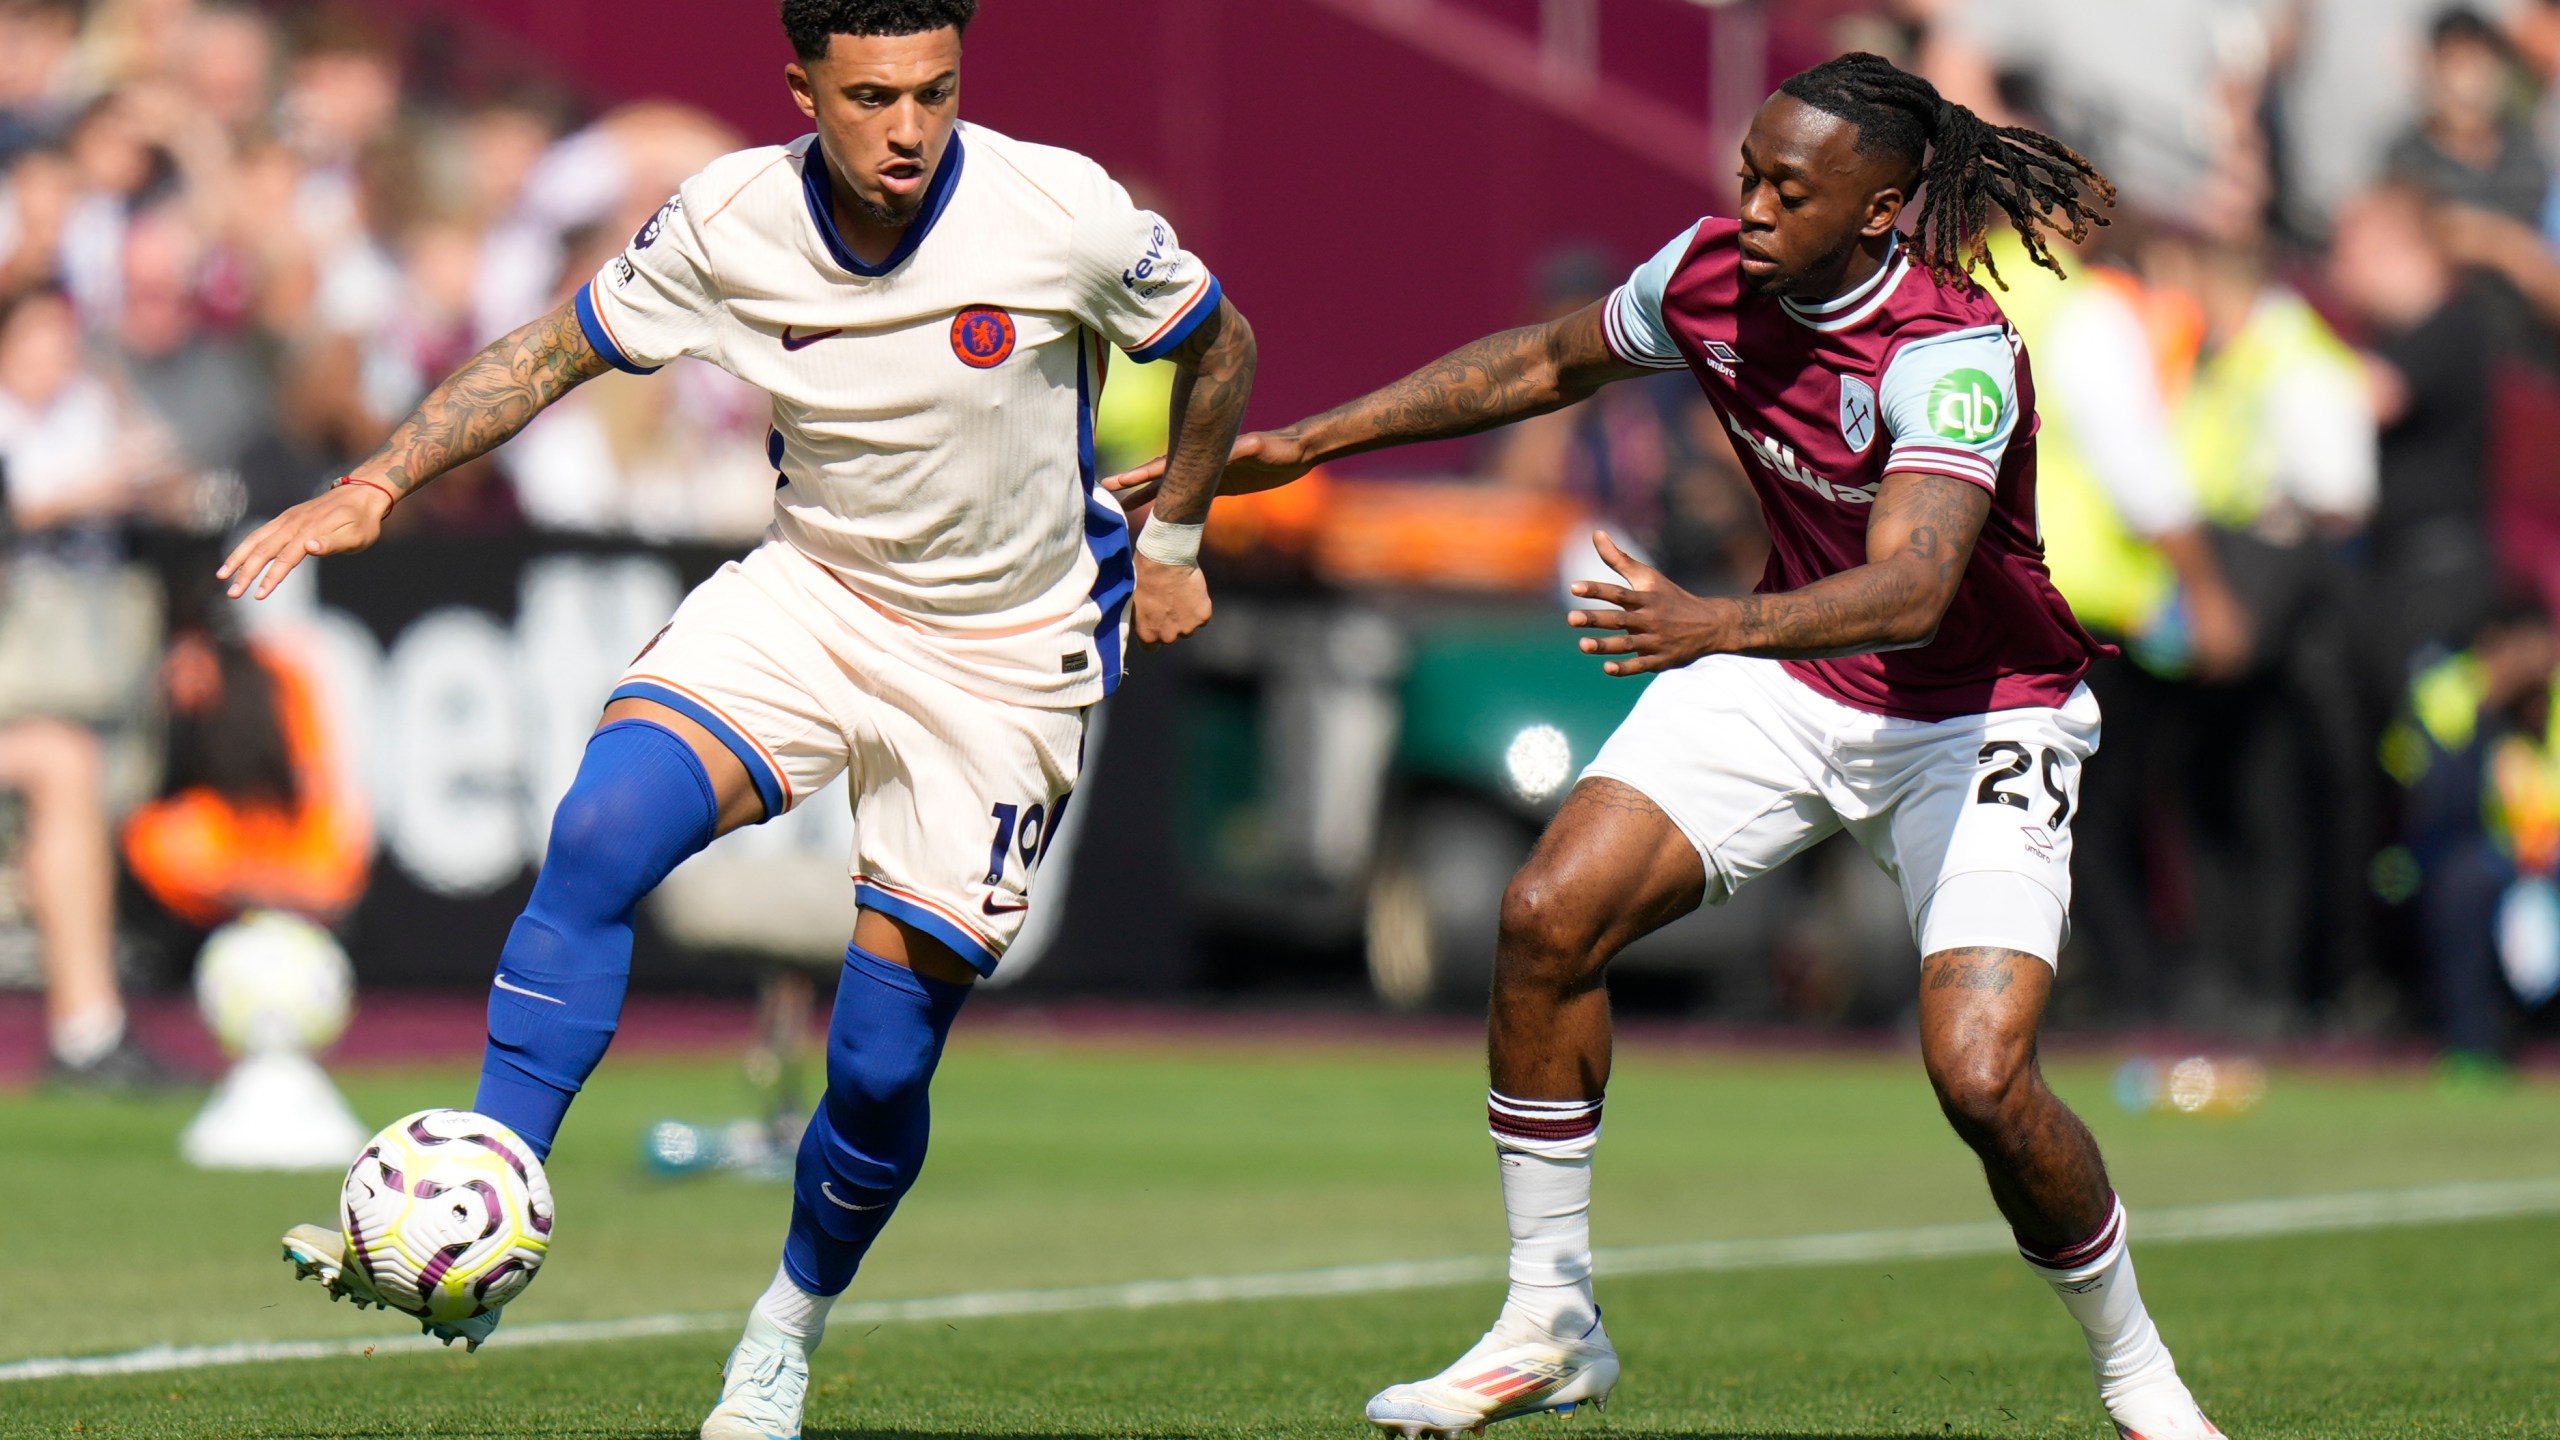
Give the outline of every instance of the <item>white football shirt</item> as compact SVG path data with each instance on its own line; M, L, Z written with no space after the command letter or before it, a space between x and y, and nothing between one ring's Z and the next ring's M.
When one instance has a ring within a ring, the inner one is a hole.
M1112 690L1120 677L1133 569L1126 520L1115 498L1097 488L1092 423L1110 347L1150 360L1169 353L1219 306L1219 282L1091 159L963 123L956 127L915 222L882 265L864 265L845 245L833 220L832 178L813 137L721 157L691 179L576 298L589 340L615 366L643 372L685 355L718 365L773 397L769 456L777 473L775 537L823 565L857 602L842 607L847 624L872 642L979 695L1048 707L1083 707Z

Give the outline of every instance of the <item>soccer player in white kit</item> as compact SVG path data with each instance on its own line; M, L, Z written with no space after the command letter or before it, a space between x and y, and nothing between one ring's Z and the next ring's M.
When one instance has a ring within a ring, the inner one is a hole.
M555 819L538 885L499 958L477 1109L547 1154L565 1109L610 1042L628 978L632 909L676 864L728 829L769 819L849 770L858 822L858 916L831 1023L827 1093L803 1138L784 1262L731 1358L706 1438L796 1436L812 1351L828 1310L922 1165L929 1080L970 982L993 971L1021 923L1034 873L1075 787L1088 716L1122 678L1126 641L1174 642L1210 618L1198 538L1250 389L1255 341L1212 275L1090 159L957 122L962 37L976 0L784 0L791 88L816 135L723 157L692 178L573 300L481 351L344 481L251 534L221 568L232 595L268 595L302 558L363 550L401 496L502 442L573 386L615 367L640 373L690 355L770 391L777 515L765 544L701 585L620 681ZM1178 365L1170 413L1174 471L1135 547L1119 502L1096 489L1093 414L1112 348ZM287 1256L340 1292L372 1299L330 1227L299 1226L286 1239ZM445 1335L478 1344L494 1313Z

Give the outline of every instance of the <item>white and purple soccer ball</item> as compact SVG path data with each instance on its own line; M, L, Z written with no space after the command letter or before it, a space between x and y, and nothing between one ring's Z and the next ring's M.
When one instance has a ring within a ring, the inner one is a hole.
M529 1145L504 1125L473 1112L435 1108L393 1122L369 1141L345 1179L340 1215L348 1265L358 1267L386 1303L423 1320L447 1325L472 1318L508 1302L528 1285L545 1257L553 1223L553 1199L542 1164Z

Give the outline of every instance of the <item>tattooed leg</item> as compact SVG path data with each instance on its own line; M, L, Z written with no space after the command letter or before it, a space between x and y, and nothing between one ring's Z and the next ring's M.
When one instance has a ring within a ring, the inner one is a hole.
M2113 1194L2098 1147L2082 1121L2048 1089L2037 1061L2037 1031L2052 982L2053 969L2037 957L2005 949L1977 948L1944 951L1925 957L1920 987L1923 1059L1945 1115L1981 1160L1995 1202L2024 1246L2056 1252L2085 1240L2107 1223Z
M1603 1094L1610 1067L1611 1021L1603 978L1607 962L1628 943L1695 908L1703 898L1704 867L1696 850L1665 814L1639 791L1617 780L1594 777L1576 787L1503 897L1489 1028L1490 1066L1494 1090L1528 1100L1589 1100Z

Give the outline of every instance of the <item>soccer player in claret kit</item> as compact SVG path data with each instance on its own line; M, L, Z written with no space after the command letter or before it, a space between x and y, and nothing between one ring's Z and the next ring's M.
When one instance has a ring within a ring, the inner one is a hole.
M1590 1173L1612 1053L1603 967L1628 942L1847 828L1899 884L1921 953L1920 1024L1926 1066L1948 1120L1975 1152L2026 1259L2085 1329L2103 1401L2124 1437L2188 1440L2219 1434L2192 1401L2137 1293L2121 1209L2091 1135L2040 1078L2035 1041L2065 928L2074 797L2100 721L2082 676L2099 651L2047 579L2036 530L2034 391L2027 357L1991 295L1970 281L1996 210L2017 226L2036 262L2051 265L2045 230L2083 237L2112 188L2073 152L2035 131L1991 126L1880 58L1853 53L1791 78L1758 111L1742 149L1739 219L1705 219L1681 234L1604 301L1560 320L1482 339L1387 387L1288 429L1240 439L1223 486L1230 494L1288 482L1322 461L1393 445L1465 435L1573 403L1609 382L1686 366L1712 401L1758 494L1773 546L1757 595L1736 599L1693 597L1599 538L1626 585L1578 583L1580 645L1614 675L1659 674L1594 760L1503 898L1490 1018L1491 1116L1512 1240L1510 1297L1491 1332L1440 1375L1380 1392L1367 1415L1399 1435L1453 1436L1510 1416L1604 1400L1620 1371L1590 1286ZM1112 481L1135 497L1160 473L1150 466Z
M613 1035L629 971L633 908L675 865L729 829L774 817L849 769L858 823L858 916L833 1011L825 1095L802 1141L784 1262L731 1358L709 1439L798 1435L808 1362L831 1304L917 1175L927 1144L927 1085L971 981L993 971L1019 927L1045 839L1070 803L1090 711L1121 679L1125 639L1171 643L1209 618L1198 537L1247 398L1255 352L1251 331L1201 264L1091 160L957 122L962 38L976 0L783 0L790 86L816 135L720 158L691 180L573 300L491 345L440 386L348 481L255 531L222 567L233 595L266 594L304 557L363 550L399 497L508 438L567 390L612 368L643 371L692 355L771 392L776 515L767 543L700 586L617 686L555 818L536 889L498 959L477 1109L543 1151ZM1109 348L1174 361L1172 478L1134 549L1120 504L1095 488L1093 415ZM331 1227L303 1226L287 1237L287 1254L342 1292L359 1284ZM447 1340L485 1338L494 1312Z

